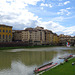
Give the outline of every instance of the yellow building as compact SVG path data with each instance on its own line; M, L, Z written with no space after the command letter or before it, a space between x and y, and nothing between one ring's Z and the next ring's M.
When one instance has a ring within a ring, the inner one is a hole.
M53 44L57 45L58 44L60 39L59 40L59 36L55 33L53 35Z
M53 32L53 44L55 44L56 36L55 32L54 34Z
M45 30L45 38L46 44L52 44L52 39L53 41L52 36L52 31L48 30Z
M0 42L11 42L12 40L12 26L8 26L3 24L0 24Z

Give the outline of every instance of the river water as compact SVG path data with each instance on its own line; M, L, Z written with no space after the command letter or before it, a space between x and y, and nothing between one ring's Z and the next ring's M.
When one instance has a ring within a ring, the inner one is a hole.
M34 75L33 72L33 71L35 68L40 66L41 65L45 64L49 62L55 62L53 63L58 62L59 62L59 59L58 58L63 55L74 54L75 54L75 47L68 48L66 47L49 47L47 48L40 48L26 49L19 49L5 50L0 50L0 75Z

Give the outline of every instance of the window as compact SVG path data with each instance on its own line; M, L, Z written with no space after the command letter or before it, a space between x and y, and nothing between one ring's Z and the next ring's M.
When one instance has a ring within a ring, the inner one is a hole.
M11 30L9 30L9 33L11 33Z
M0 34L0 38L1 40L1 36Z
M0 31L1 33L1 29Z
M8 35L6 35L6 40L8 37Z
M5 32L5 30L2 31Z
M8 30L5 31L8 32Z
M4 36L3 34L3 38L4 40Z
M9 40L11 37L11 35L9 35Z

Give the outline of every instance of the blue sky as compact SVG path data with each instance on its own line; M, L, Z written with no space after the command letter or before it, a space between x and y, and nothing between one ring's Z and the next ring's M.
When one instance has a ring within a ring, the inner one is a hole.
M53 32L59 34L57 35L62 34L75 36L75 21L74 23L75 17L75 0L0 0L0 23L3 24L9 25L13 26L13 29L20 30L24 29L28 27L33 27L33 28L37 26L41 26L45 28L46 29L52 30Z

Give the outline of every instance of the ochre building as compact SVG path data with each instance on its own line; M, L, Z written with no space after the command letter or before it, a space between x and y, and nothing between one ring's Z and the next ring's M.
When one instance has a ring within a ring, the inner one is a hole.
M3 24L0 24L0 42L12 42L12 26L8 26Z

